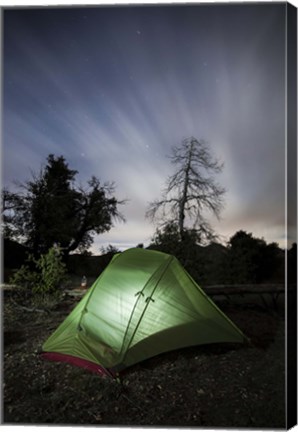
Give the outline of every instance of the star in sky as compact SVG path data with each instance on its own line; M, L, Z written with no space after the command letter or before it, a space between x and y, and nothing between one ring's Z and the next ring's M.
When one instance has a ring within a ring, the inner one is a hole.
M144 216L148 202L158 198L167 178L174 171L168 159L171 149L189 135L208 140L212 152L226 164L218 181L227 189L226 204L221 221L209 220L226 240L240 228L284 245L285 165L285 3L251 4L207 4L166 6L96 7L13 8L4 10L3 62L3 185L10 186L15 180L24 181L30 176L30 170L38 171L48 154L64 155L70 166L79 171L79 181L84 184L93 174L105 181L115 181L117 197L131 199L123 210L128 223L115 226L110 232L97 238L94 248L111 243L122 248L150 241L155 228Z

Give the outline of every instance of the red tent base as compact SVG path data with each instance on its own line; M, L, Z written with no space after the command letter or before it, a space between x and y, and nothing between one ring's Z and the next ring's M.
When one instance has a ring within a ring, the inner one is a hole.
M64 362L69 363L74 365L88 370L94 373L96 373L102 376L107 376L115 379L117 377L111 370L107 369L102 366L82 358L77 357L70 355L54 352L44 352L39 355L44 359L52 361Z

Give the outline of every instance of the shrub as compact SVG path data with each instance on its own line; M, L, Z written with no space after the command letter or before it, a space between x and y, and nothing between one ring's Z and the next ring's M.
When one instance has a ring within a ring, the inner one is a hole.
M66 267L62 260L61 250L57 246L50 248L46 254L41 255L39 259L35 259L32 255L29 255L27 261L28 264L24 265L14 274L10 280L10 283L24 289L29 289L32 293L32 294L44 297L57 294L61 285L66 279Z

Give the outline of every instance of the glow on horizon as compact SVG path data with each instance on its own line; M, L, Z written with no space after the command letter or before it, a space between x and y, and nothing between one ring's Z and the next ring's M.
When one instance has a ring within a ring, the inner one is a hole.
M187 136L207 139L215 156L221 158L225 164L224 171L218 179L227 190L226 205L221 221L211 220L216 231L227 239L240 228L266 240L285 245L284 202L285 181L284 120L285 72L284 67L284 5L249 5L250 7L226 5L224 15L218 5L183 7L124 8L83 8L48 13L47 9L4 12L5 32L4 36L3 164L3 186L10 186L14 180L23 181L30 177L30 169L37 172L48 154L64 155L70 167L79 171L78 182L84 184L93 174L104 181L115 181L117 199L129 199L128 204L121 209L127 220L127 224L118 224L108 233L96 237L92 250L97 253L101 246L112 244L122 247L149 242L156 228L144 217L148 202L159 197L166 178L174 169L167 158L171 145L177 145Z

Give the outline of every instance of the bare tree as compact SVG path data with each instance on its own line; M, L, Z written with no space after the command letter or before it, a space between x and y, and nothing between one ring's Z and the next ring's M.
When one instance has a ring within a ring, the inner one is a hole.
M159 225L166 225L170 223L177 224L181 241L183 239L186 229L186 224L192 224L192 230L196 230L199 241L209 240L214 237L213 231L206 219L205 213L209 211L219 219L220 213L223 206L223 196L226 190L215 182L213 175L221 172L224 165L212 156L205 141L191 137L183 140L180 146L172 148L171 161L177 168L176 172L168 178L161 200L156 200L150 203L146 214L151 220L159 222Z

